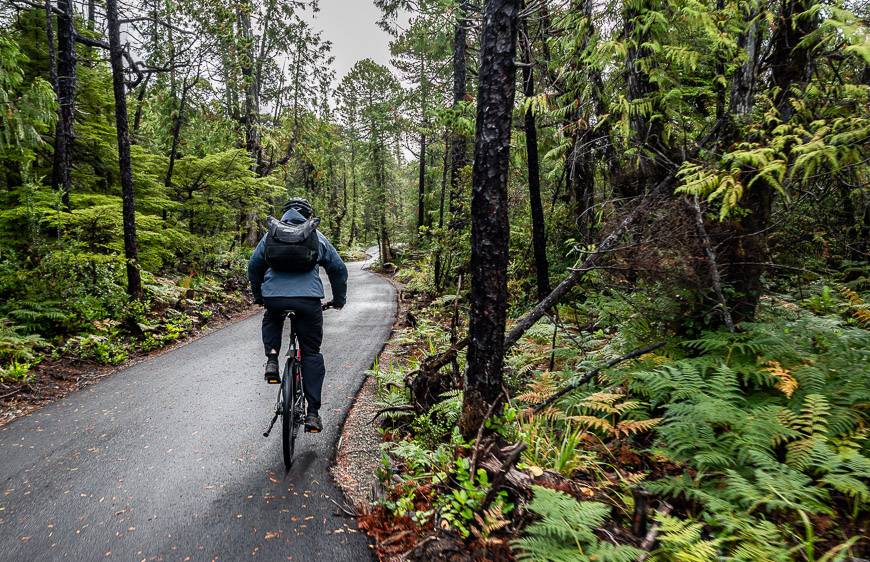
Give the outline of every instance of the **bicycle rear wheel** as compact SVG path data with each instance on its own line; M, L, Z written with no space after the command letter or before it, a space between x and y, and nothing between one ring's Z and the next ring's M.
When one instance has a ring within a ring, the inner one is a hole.
M293 460L293 455L295 447L295 440L297 432L295 423L297 416L295 396L296 394L296 377L293 375L296 368L296 362L295 358L290 358L287 363L282 381L282 438L283 458L286 470L290 470Z

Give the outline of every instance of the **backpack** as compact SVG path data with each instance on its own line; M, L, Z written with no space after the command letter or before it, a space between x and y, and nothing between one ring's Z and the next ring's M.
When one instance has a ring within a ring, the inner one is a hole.
M276 271L283 272L299 273L311 271L318 265L320 244L317 229L320 222L320 218L311 218L300 224L286 223L269 216L268 224L269 228L265 241L265 259L269 267Z

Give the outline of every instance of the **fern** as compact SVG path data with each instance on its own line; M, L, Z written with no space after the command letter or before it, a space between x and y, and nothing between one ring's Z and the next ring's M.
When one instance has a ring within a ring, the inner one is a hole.
M625 562L635 560L644 551L628 546L601 542L594 531L609 517L610 508L604 504L595 502L579 502L563 492L533 485L534 497L527 507L531 511L541 516L540 520L533 523L526 528L523 537L513 542L519 560L550 562L604 561Z
M702 540L702 533L703 525L699 523L681 520L672 516L656 513L654 517L659 528L658 545L650 559L657 562L675 561L684 562L714 562L717 558L720 540Z

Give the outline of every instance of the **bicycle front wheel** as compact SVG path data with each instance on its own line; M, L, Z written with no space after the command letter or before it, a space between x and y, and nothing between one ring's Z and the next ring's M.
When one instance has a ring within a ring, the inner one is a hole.
M295 359L292 358L288 361L282 381L282 438L283 458L286 470L289 471L292 465L296 434L296 426L295 421L298 415L296 408L296 402L294 398L297 392L296 385L296 377L294 376L295 364Z

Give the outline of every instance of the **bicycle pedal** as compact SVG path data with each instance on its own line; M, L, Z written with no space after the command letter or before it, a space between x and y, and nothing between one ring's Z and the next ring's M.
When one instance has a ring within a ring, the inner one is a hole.
M319 433L322 431L314 428L305 428L305 432L308 433L315 433L313 434Z

